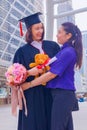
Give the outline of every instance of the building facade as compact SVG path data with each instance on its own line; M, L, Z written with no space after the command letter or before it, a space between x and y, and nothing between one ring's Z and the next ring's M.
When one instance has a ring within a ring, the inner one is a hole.
M82 31L82 35L83 47L83 63L82 68L80 72L81 72L82 78L81 77L82 81L82 86L84 87L82 87L84 91L86 91L87 93L87 31Z
M83 57L82 66L80 70L81 71L76 71L76 76L75 74L76 81L76 85L78 93L79 92L87 92L87 31L82 31L82 36L83 50Z
M59 15L63 13L68 12L73 10L72 4L72 0L69 0L62 3L59 3L58 6L57 10L59 11L57 11ZM70 16L66 16L59 18L58 17L57 23L57 27L59 27L62 23L66 22L70 22L75 23L75 16L73 15L68 15Z
M9 63L11 63L15 52L20 45L24 44L24 38L20 37L19 28L19 24L18 20L22 18L32 14L39 11L43 12L44 8L43 6L43 2L40 0L3 0L5 1L1 0L0 1L0 64L3 65L7 65L8 67ZM25 26L23 26L23 30L26 31ZM6 64L3 64L4 63Z

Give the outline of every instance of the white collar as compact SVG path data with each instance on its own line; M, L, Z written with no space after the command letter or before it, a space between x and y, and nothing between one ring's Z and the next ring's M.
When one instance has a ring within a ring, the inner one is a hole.
M30 44L36 48L41 52L39 53L44 53L44 50L42 48L42 42L41 42L34 41Z

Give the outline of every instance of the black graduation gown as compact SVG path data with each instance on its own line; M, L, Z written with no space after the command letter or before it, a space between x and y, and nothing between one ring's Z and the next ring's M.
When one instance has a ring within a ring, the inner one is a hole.
M18 125L18 130L50 130L51 111L52 99L50 91L51 90L44 87L41 85L38 86L24 91L24 93L26 100L28 111L28 116L26 117L24 113L24 107L23 110L19 110ZM14 58L13 63L19 63L23 64L26 68L26 69L30 69L29 66L30 63L33 62L34 62L34 56L39 53L40 53L38 49L34 47L30 44L27 44L22 47L19 48L16 52ZM55 42L51 41L43 41L42 47L45 53L49 55L50 58L52 58L60 49L58 45ZM33 75L26 80L27 82L32 80L34 79Z

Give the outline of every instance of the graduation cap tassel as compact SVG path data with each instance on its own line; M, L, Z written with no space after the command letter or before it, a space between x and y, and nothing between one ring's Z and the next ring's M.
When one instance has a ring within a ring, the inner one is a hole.
M20 29L20 36L23 36L22 24L21 22L19 23Z

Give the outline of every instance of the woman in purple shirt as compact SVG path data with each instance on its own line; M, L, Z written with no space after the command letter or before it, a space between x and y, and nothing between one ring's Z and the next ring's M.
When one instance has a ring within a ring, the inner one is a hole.
M74 76L74 68L76 67L81 68L82 60L82 36L80 31L79 28L72 23L67 22L62 24L58 32L57 39L59 44L63 45L60 52L56 55L57 60L51 64L51 68L50 71L36 79L30 82L26 83L25 82L22 86L23 90L34 87L42 83L47 82L48 82L46 87L51 89L52 94L53 98L52 113L51 126L51 130L73 130L72 112L74 105L75 107L76 99L75 93ZM35 71L39 72L38 71L36 67L35 69L31 71L31 73Z

